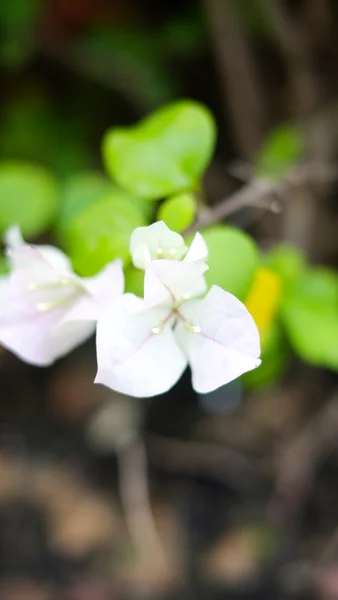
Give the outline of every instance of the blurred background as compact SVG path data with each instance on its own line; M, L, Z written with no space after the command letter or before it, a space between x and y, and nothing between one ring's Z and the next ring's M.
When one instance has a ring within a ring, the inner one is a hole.
M93 340L45 370L32 367L1 349L0 358L0 600L127 600L310 599L333 600L338 597L338 391L336 370L338 357L337 292L327 305L324 278L318 277L315 296L325 307L308 322L304 316L301 341L291 334L291 344L274 328L272 359L259 379L234 382L212 394L198 398L192 391L189 372L168 395L149 400L129 399L92 383L96 367ZM132 124L150 112L175 99L190 98L203 103L214 113L218 127L217 149L204 181L205 197L211 206L243 186L255 184L251 168L264 143L278 156L288 151L289 138L269 136L285 122L300 125L306 139L306 158L301 184L273 198L272 210L246 208L230 216L230 222L251 234L262 251L273 251L281 241L296 245L300 253L274 258L275 271L288 280L296 270L297 259L335 271L338 257L337 159L338 155L338 3L334 0L162 0L0 0L0 161L25 161L49 169L63 194L68 182L82 172L102 171L100 149L102 136L109 127ZM263 277L260 295L271 299L276 291L272 281ZM311 305L291 315L297 325ZM34 241L54 239L48 232ZM306 304L307 288L299 301Z

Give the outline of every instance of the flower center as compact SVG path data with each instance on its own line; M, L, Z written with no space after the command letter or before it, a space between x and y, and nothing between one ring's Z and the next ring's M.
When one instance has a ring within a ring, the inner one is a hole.
M168 315L157 325L152 328L151 333L154 335L158 335L163 332L165 326L172 317L174 320L173 326L175 326L177 320L181 320L188 331L195 334L200 334L202 330L198 324L191 323L178 309L183 305L185 301L189 300L191 297L191 293L184 293L181 299L175 302L172 309Z
M167 257L172 260L176 258L177 256L177 251L176 249L172 247L165 251L162 247L158 247L156 250L156 255L157 259L162 259L166 257Z

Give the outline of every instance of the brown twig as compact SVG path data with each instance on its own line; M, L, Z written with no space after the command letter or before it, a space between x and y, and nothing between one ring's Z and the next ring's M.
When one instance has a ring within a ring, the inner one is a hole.
M337 180L338 174L336 166L309 162L298 166L290 171L283 180L279 180L257 179L242 187L232 195L222 200L212 207L207 209L200 213L194 223L185 231L185 235L190 234L220 221L245 208L251 207L260 208L274 212L280 212L281 202L286 199L287 193L300 186L311 183L320 183Z
M163 562L167 561L164 549L154 521L149 494L147 468L146 450L143 440L139 439L123 448L118 455L120 496L124 512L125 521L136 551L141 553L143 549L151 549L153 555L158 557L159 561Z

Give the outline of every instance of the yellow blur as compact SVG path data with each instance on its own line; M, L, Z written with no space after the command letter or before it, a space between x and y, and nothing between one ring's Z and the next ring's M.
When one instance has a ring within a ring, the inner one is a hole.
M258 328L261 338L262 345L266 335L274 321L276 314L282 290L281 281L278 275L266 268L262 267L257 270L254 281L248 296L245 302L246 307L254 319Z

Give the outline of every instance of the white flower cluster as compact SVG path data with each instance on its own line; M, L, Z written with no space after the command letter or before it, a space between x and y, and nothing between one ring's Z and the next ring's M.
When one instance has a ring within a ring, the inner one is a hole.
M61 251L53 247L28 245L22 239L19 229L13 226L6 234L7 251L11 268L10 276L0 279L1 312L0 321L0 343L27 362L41 366L50 364L80 344L96 331L98 370L95 381L125 394L142 397L158 395L170 389L178 380L189 363L192 373L192 385L198 393L207 393L259 366L260 345L257 327L244 305L232 295L214 285L207 293L204 273L207 269L208 249L201 235L196 233L189 250L180 235L171 231L162 221L148 227L136 228L131 237L130 251L134 265L144 271L144 299L124 292L124 280L121 260L112 261L95 277L81 278L74 274L68 259Z

